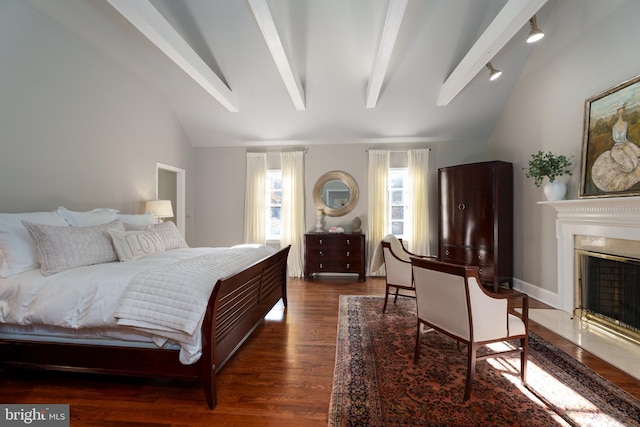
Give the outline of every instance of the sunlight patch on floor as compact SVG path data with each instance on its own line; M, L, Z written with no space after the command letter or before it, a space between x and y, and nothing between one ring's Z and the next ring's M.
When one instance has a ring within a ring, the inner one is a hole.
M589 395L584 397L538 366L529 359L527 366L527 387L521 383L520 372L520 358L515 354L511 357L501 357L493 359L486 359L492 368L502 372L503 376L512 383L527 397L541 406L549 408L556 407L555 414L565 414L564 417L579 425L617 426L624 426L602 411L589 400ZM491 351L504 351L513 347L503 343L490 344Z
M276 304L267 314L264 319L267 321L283 321L285 316L285 308L283 303L280 299Z

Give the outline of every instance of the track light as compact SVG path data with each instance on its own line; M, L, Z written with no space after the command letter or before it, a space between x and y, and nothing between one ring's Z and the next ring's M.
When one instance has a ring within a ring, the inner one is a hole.
M502 72L502 71L495 69L489 61L486 65L487 68L489 69L490 73L489 79L492 81L495 80L501 76Z
M527 43L534 43L538 41L544 37L544 33L537 27L537 20L535 14L530 20L530 32L527 38Z

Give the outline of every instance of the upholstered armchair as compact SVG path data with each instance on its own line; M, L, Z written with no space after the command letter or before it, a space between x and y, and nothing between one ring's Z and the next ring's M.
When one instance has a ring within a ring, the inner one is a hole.
M385 298L382 313L386 311L389 295L394 295L394 304L397 300L398 296L415 297L415 292L411 261L411 257L426 257L409 252L403 245L402 240L391 234L383 238L380 244L386 273L386 283ZM405 292L400 293L401 290Z
M528 295L518 292L499 294L489 292L481 285L478 273L478 268L416 258L412 258L412 263L417 303L417 332L414 361L418 363L422 338L423 326L445 334L467 345L467 376L464 397L465 402L470 398L471 386L475 371L476 361L511 353L520 353L521 382L526 382L528 350ZM509 350L493 352L479 357L477 351L479 347L492 343L518 340L519 345ZM517 298L522 300L522 309L520 314L510 310L508 306L509 299Z

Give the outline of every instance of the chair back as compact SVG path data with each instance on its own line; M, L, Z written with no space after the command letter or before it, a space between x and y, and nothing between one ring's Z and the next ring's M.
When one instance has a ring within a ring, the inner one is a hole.
M394 235L393 234L389 234L382 239L383 247L387 247L396 257L406 262L411 262L410 257L406 251L401 240Z
M402 248L402 242L396 237L392 235L388 235L381 242L386 273L387 282L404 286L413 286L413 281L411 263L411 258Z
M469 341L472 335L470 307L466 281L467 269L478 268L461 266L425 259L412 258L412 264L416 293L418 318L439 329L454 336Z
M509 335L509 318L505 316L508 306L508 299L500 299L490 296L480 283L478 267L459 265L425 259L412 258L412 263L419 318L439 328L465 340L478 341L483 341Z

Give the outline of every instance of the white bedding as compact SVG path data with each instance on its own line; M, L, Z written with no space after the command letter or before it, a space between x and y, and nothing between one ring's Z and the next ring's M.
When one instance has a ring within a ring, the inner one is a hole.
M72 329L124 327L118 326L115 314L120 305L121 298L133 277L143 272L173 263L206 254L224 253L230 248L185 248L151 254L139 259L127 262L114 262L80 267L64 271L45 277L36 269L5 279L0 279L0 323L19 325L48 325ZM190 338L181 342L180 361L186 364L193 363L199 359L201 353L200 342L200 328ZM154 336L154 341L159 345L163 345L170 336L159 331ZM256 253L256 258L248 265L276 251L269 248L266 254L264 250ZM212 288L219 277L210 277Z

